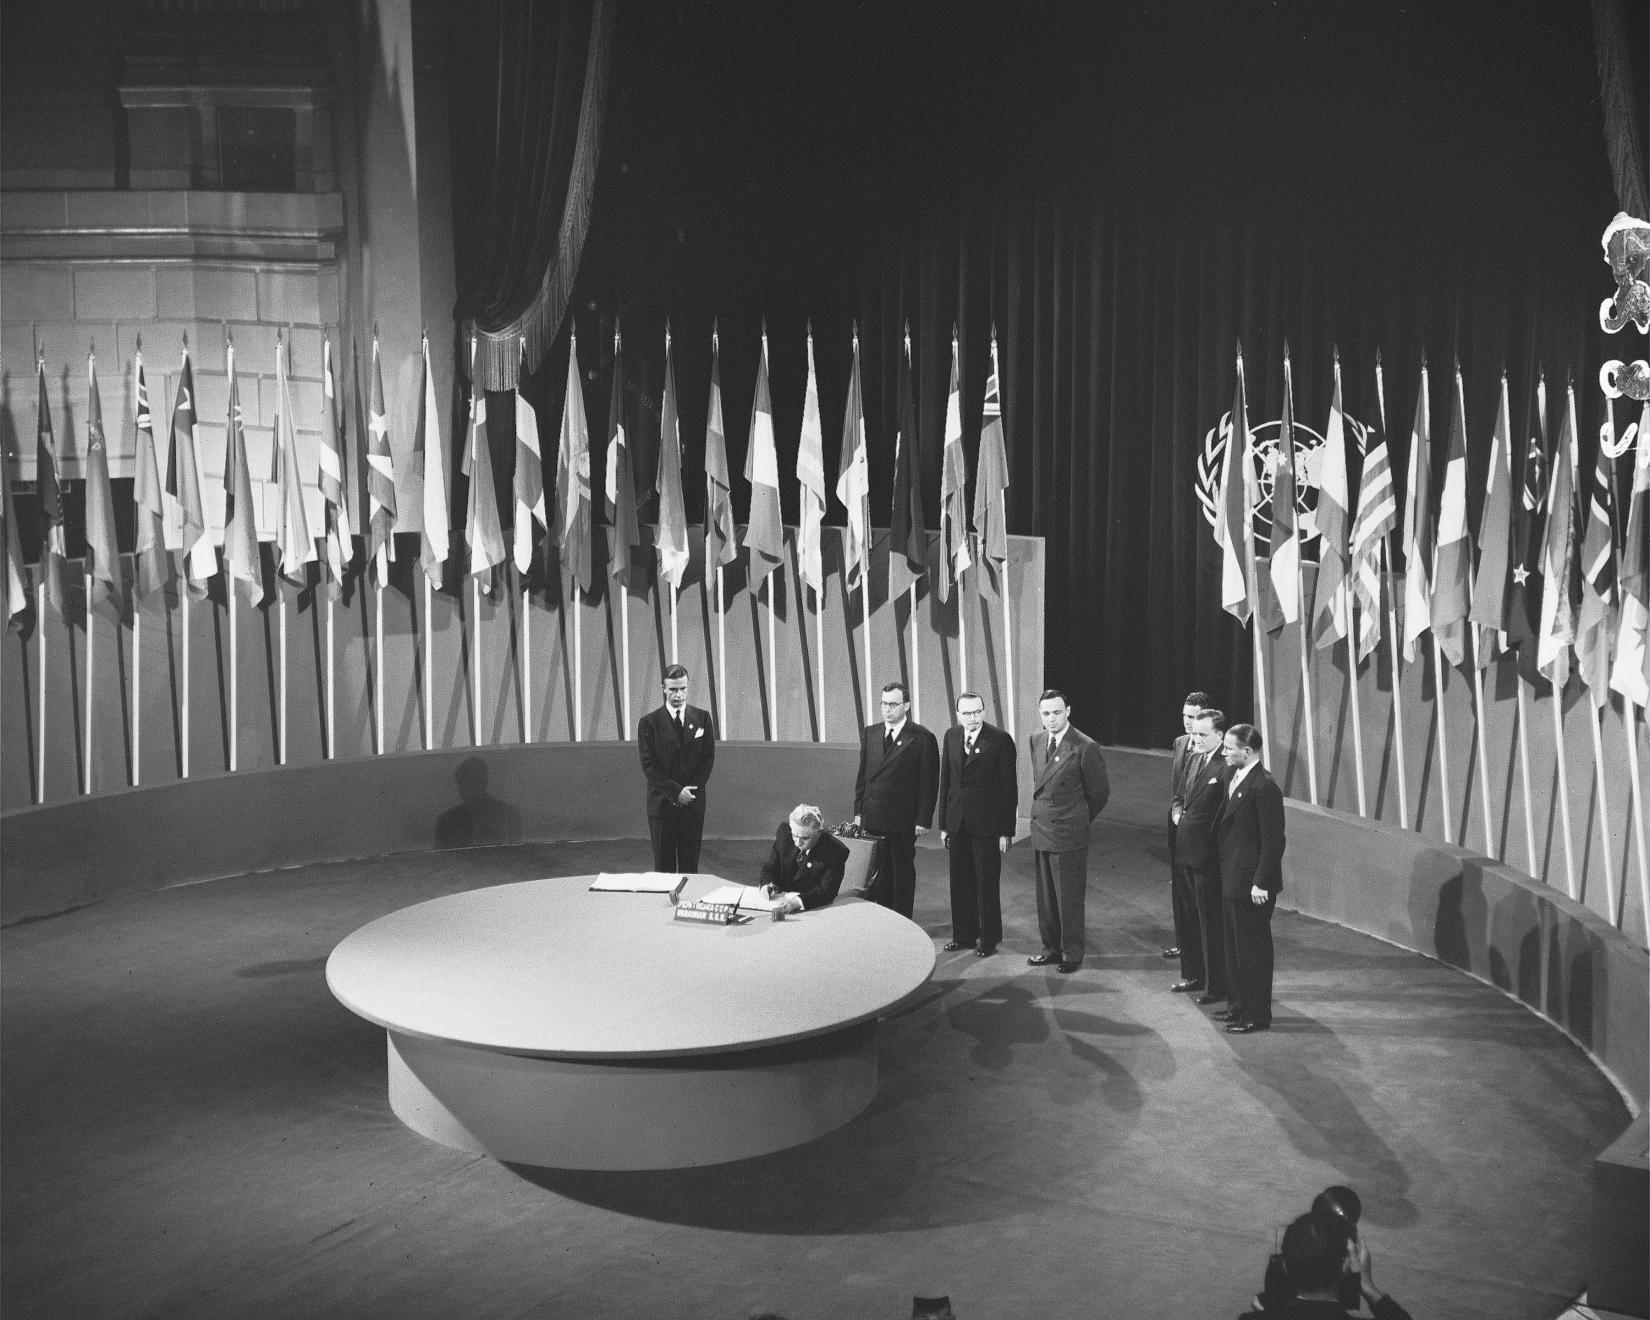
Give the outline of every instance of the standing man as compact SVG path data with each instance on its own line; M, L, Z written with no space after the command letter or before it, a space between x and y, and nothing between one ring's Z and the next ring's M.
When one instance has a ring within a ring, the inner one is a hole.
M915 877L915 838L926 833L933 820L938 772L938 744L932 732L908 719L910 695L903 681L886 683L881 694L882 722L864 729L855 792L855 823L884 839L881 848L882 877L877 886L877 901L910 919L914 909Z
M1012 842L1016 824L1017 793L1014 743L1007 734L984 720L984 700L975 692L960 694L954 707L959 723L946 731L940 764L939 805L941 840L947 848L953 933L945 948L948 952L972 946L977 957L991 957L1001 939L1000 876L1002 858Z
M638 740L641 763L647 783L647 807L655 870L684 873L698 870L706 802L706 787L715 759L715 737L708 712L687 704L688 672L681 664L672 664L663 672L663 705L645 715L639 723Z
M1034 790L1030 813L1041 951L1027 960L1034 967L1056 962L1059 973L1076 973L1084 958L1089 825L1110 798L1106 764L1095 742L1069 723L1070 708L1063 693L1051 688L1042 694L1038 709L1043 731L1032 736L1030 743Z
M1178 873L1173 862L1175 829L1185 794L1188 763L1192 756L1192 726L1198 712L1213 705L1206 692L1192 691L1184 698L1182 712L1183 733L1174 739L1171 775L1171 801L1169 811L1169 844L1171 860L1171 908L1176 945L1161 951L1165 960L1180 960L1182 979L1202 980L1201 972L1194 975L1188 968L1188 963L1195 969L1200 961L1195 951L1189 960L1186 952L1197 937L1195 914L1185 903L1178 880Z
M1277 894L1281 889L1281 859L1285 849L1285 822L1282 792L1260 762L1262 737L1252 725L1238 724L1225 732L1223 754L1232 772L1213 833L1223 889L1227 958L1232 990L1227 1011L1214 1014L1232 1035L1269 1030L1274 959L1271 924Z
M1219 753L1226 719L1221 711L1202 709L1193 723L1184 798L1171 832L1171 859L1177 887L1184 883L1192 895L1192 936L1196 942L1187 948L1199 958L1199 977L1183 961L1184 978L1170 988L1177 993L1200 992L1197 1003L1210 1004L1227 1000L1229 983L1225 954L1223 900L1213 837L1214 822L1226 800L1226 784L1231 774Z

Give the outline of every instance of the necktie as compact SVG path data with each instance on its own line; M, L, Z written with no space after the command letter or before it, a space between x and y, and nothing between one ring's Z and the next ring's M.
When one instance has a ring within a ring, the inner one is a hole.
M885 729L884 744L884 748L885 752L893 747L893 735L891 731Z
M973 737L965 739L965 755L971 755L974 749L975 741Z
M1055 757L1055 753L1058 745L1058 739L1051 737L1048 744L1045 764L1052 763Z

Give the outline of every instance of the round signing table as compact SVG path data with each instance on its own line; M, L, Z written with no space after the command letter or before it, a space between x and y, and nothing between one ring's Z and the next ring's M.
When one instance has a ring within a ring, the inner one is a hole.
M763 913L745 925L723 927L674 922L670 903L660 894L592 892L584 875L513 884L452 895L394 912L352 933L335 948L326 964L329 989L347 1009L387 1029L390 1107L405 1124L432 1140L508 1162L576 1169L674 1168L722 1162L784 1149L833 1131L868 1106L877 1084L876 1020L923 985L935 966L931 940L919 927L885 908L851 898L774 923ZM689 900L722 883L714 876L693 876L682 895Z

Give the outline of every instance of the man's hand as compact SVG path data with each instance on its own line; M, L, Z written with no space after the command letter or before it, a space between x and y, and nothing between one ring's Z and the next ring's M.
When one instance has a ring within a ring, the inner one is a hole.
M999 849L1001 853L1006 855L1012 843L1012 836L999 836Z
M1251 898L1253 903L1257 906L1262 906L1270 899L1270 895L1268 891L1258 886L1253 886L1251 892Z
M940 835L942 846L949 848L950 842L950 837L949 832L942 829Z
M914 830L916 837L921 837L925 835L929 832L929 828L918 825L914 827Z
M853 818L853 823L856 827L860 827L862 824L862 817L860 814L856 814Z
M691 805L696 801L697 788L692 785L686 785L679 792L676 799L678 805L686 806Z

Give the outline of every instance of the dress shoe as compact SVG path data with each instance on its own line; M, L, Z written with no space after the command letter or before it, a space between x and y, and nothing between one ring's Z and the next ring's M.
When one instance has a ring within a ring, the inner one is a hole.
M1200 1005L1206 1006L1212 1004L1225 1002L1227 996L1219 994L1205 993L1199 995L1195 1002Z
M1199 992L1203 990L1203 983L1193 980L1182 980L1173 984L1170 988L1173 993L1190 993L1195 991Z
M1069 974L1077 972L1081 966L1081 962L1067 961L1059 962L1056 968L1057 972L1064 974Z
M1238 1020L1238 1015L1230 1009L1217 1012L1211 1015L1212 1020L1222 1022L1233 1022Z
M1027 964L1034 966L1043 966L1057 961L1058 955L1048 952L1044 952L1027 958Z
M968 943L956 940L952 940L947 942L942 946L942 950L948 952L961 950L972 946Z
M1160 956L1167 960L1177 959L1180 955L1181 951L1178 947L1169 947L1162 950Z
M993 956L996 952L996 946L992 945L980 946L975 951L975 956L982 959Z
M1270 1023L1240 1022L1231 1022L1225 1029L1228 1034L1249 1034L1269 1030Z

